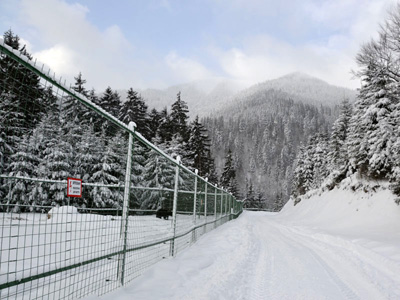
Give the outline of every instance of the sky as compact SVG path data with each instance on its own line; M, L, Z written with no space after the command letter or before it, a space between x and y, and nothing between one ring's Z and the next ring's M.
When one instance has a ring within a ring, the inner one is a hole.
M1 34L10 29L19 36L32 55L70 83L74 83L74 77L81 71L87 82L87 87L102 91L109 85L114 89L126 89L165 88L172 85L195 81L217 81L228 79L247 86L282 76L292 72L304 72L335 85L356 88L360 85L360 80L354 78L350 71L357 69L355 57L361 45L375 36L388 11L394 6L395 0L188 0L120 0L116 1L94 0L0 0L0 28Z

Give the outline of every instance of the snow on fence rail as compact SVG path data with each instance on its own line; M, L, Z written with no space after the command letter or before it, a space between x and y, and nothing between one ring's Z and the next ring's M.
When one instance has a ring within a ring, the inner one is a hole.
M72 88L24 55L24 51L18 51L8 46L0 39L0 269L0 299L76 299L92 294L100 295L115 289L137 277L153 264L165 258L175 255L193 243L201 235L238 216L242 210L242 204L230 194L214 185L184 166L178 159L174 159L151 143L135 130L134 124L126 125L101 108L96 94L85 91L78 83ZM67 197L67 177L83 179L82 197ZM163 218L156 218L156 209L162 207Z

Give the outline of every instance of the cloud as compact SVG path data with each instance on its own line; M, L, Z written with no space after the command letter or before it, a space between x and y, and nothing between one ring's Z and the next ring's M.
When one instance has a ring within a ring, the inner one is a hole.
M178 56L176 52L172 51L165 58L165 62L168 67L175 78L182 81L193 81L207 79L214 77L214 75L204 66L200 63L192 59L187 58Z
M80 70L89 85L102 92L109 84L114 89L128 88L165 87L169 85L198 80L224 77L252 84L274 78L295 71L301 71L321 78L333 84L354 87L360 86L358 80L351 81L350 70L356 68L354 58L361 44L377 32L379 22L383 21L388 8L395 0L338 0L334 1L308 0L297 1L291 0L210 0L203 3L212 13L198 20L206 20L207 24L198 24L194 27L174 24L170 30L188 30L198 43L193 47L187 42L177 43L172 38L175 32L160 31L159 39L147 41L144 32L157 30L161 23L149 23L140 28L141 34L136 34L134 42L128 39L124 31L118 24L108 24L100 28L89 21L90 9L79 3L68 3L64 0L20 0L17 10L19 23L27 26L24 37L33 55L51 67L59 75L71 83ZM173 1L155 0L148 3L152 14L161 14L163 22L170 20ZM182 5L179 10L183 14L191 13ZM181 18L177 10L174 20Z
M299 40L287 38L270 34L250 35L242 39L240 45L225 49L217 46L213 47L211 51L223 71L228 77L248 82L249 84L279 77L290 72L301 71L325 80L332 84L356 88L360 85L359 80L352 77L351 70L357 68L354 58L362 43L368 41L378 31L379 23L383 21L393 1L373 0L369 2L362 0L312 1L306 0L300 8L294 0L293 7L304 10L297 13L303 17L307 14L308 18L303 20L302 28L298 28L295 32L303 32L310 28L315 31L314 38ZM257 1L250 1L249 9L261 8L261 4ZM238 10L245 5L245 1L237 0L233 2ZM322 33L318 32L320 26Z
M287 43L266 35L256 37L248 38L245 43L246 46L242 48L233 48L228 50L214 49L213 52L223 71L227 77L251 84L279 77L291 72L300 71L320 78L336 85L349 86L349 82L351 78L350 69L355 66L353 60L341 51L335 50L325 46L318 46L309 44L298 46ZM357 82L354 82L353 87L359 86Z
M46 62L46 65L52 70L62 70L62 74L76 74L76 69L77 67L75 63L76 59L76 55L69 49L59 44L53 47L35 53L35 57L39 61Z
M28 25L35 29L35 33L31 34L33 55L52 69L59 76L66 77L69 82L74 82L73 77L82 72L84 77L88 79L88 86L93 86L97 89L105 89L109 84L114 88L125 88L135 82L140 84L140 79L130 66L136 62L132 60L131 54L134 53L134 48L125 37L118 25L111 25L103 31L94 26L87 20L88 8L80 4L69 4L61 0L21 0L21 16Z

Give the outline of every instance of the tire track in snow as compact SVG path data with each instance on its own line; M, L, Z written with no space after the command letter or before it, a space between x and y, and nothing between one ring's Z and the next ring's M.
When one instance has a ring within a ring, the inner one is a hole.
M326 264L316 253L300 240L296 238L296 234L285 232L280 225L270 221L268 218L260 219L256 227L256 237L261 244L257 262L253 270L252 283L248 299L347 299L351 300L356 299L360 299L347 284L338 277L333 269ZM289 280L294 287L294 292L290 293L284 285L285 280ZM326 289L327 295L320 294Z
M399 276L388 276L388 270L382 268L367 255L361 255L360 251L355 251L355 245L348 241L346 241L334 236L324 235L324 240L318 239L314 236L301 231L301 230L275 224L279 227L282 234L293 241L293 243L299 243L304 245L305 249L319 262L336 284L340 287L344 294L349 299L399 299L400 290L398 287L400 283ZM332 243L331 239L336 239L339 245ZM363 252L369 252L366 248Z
M266 243L263 241L262 236L263 235L258 226L253 226L253 230L255 230L254 237L255 240L258 241L258 250L256 254L257 258L250 273L251 275L249 281L250 282L247 299L252 299L256 300L261 299L273 299L273 294L270 288L274 280L273 278L275 273L274 270L274 255Z

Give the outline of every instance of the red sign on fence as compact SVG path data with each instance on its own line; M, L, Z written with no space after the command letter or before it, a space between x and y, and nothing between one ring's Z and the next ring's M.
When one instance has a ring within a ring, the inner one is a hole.
M70 197L82 197L82 181L81 179L73 178L68 178L67 181L67 196Z

